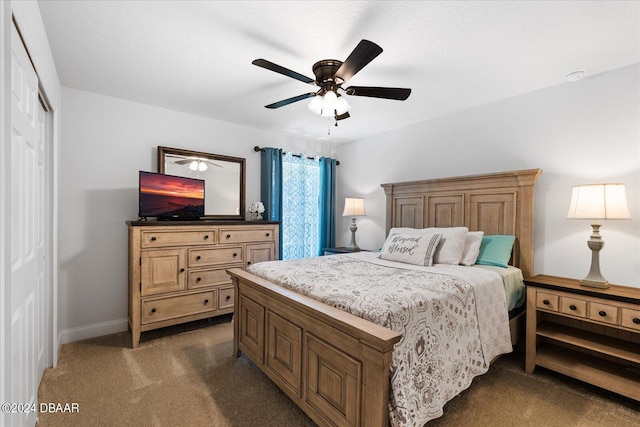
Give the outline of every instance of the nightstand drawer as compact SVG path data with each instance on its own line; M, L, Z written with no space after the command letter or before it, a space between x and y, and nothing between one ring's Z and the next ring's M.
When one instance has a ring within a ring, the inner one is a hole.
M640 331L640 310L629 309L627 308L621 308L621 325L628 328L634 329Z
M589 302L589 319L594 320L599 322L603 322L613 324L618 324L618 307L610 305L599 303L593 302Z
M537 292L536 305L539 308L546 309L544 310L558 311L558 303L559 297L556 295L541 292Z
M570 315L587 318L587 302L584 300L566 297L560 297L560 312Z

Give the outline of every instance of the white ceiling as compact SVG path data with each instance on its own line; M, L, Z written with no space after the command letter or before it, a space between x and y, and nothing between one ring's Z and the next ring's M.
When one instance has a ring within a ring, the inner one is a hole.
M588 76L640 62L640 1L603 1L360 1L72 1L38 0L61 85L258 128L267 129L337 143L357 139L550 86L565 83L565 73L583 68ZM411 97L405 102L350 96L351 117L329 131L329 121L308 111L305 100L273 111L263 105L312 91L309 85L250 64L253 59L263 58L313 78L311 67L318 59L345 59L361 39L368 39L382 46L384 52L344 85L412 87Z

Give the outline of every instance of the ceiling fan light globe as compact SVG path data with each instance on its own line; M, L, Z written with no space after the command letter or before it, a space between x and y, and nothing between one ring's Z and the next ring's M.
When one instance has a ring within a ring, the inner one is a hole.
M337 115L341 115L347 112L350 108L350 107L348 103L344 97L339 97L336 102L335 106L335 110Z
M309 110L316 114L320 115L322 112L323 101L323 97L319 95L314 96L308 105Z
M189 168L190 170L194 171L198 170L198 161L195 160L190 163Z
M326 117L334 117L335 115L335 109L331 108L326 108L325 106L322 111L321 116Z
M334 91L330 90L324 95L324 106L332 109L335 108L335 105L338 99L336 94Z
M208 169L208 166L203 162L199 162L198 167L198 171L204 171Z

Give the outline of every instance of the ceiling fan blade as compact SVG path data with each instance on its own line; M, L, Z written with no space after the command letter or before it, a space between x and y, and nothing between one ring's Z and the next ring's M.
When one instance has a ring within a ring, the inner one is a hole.
M274 109L287 105L315 96L317 94L314 92L310 92L312 93L309 93L290 98L273 103L265 106L265 108Z
M379 87L357 86L352 86L345 89L345 90L348 95L369 97L398 100L406 100L411 93L411 89L403 88Z
M252 64L281 74L298 80L307 83L314 84L315 80L310 78L291 70L276 64L264 59L257 59L253 61L252 60Z
M360 42L336 72L334 77L339 78L344 83L363 68L380 54L383 50L380 46L370 41L363 39Z
M219 164L211 162L211 161L204 160L203 163L207 163L208 164L216 167L223 168L223 166Z
M350 116L349 112L345 112L344 114L338 115L335 116L336 121L342 120L350 117Z
M182 165L186 164L191 163L195 160L191 158L190 159L186 159L173 162L176 164Z

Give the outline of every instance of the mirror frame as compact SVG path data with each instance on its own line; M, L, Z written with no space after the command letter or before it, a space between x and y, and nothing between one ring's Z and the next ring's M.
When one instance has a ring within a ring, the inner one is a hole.
M189 157L197 157L209 159L213 161L221 161L238 163L240 168L239 208L239 214L235 215L225 214L221 215L213 214L206 215L206 205L207 201L205 199L205 214L203 218L209 219L232 220L245 220L245 168L246 159L242 158L208 153L203 152L158 146L157 153L157 169L159 173L165 173L165 154Z

